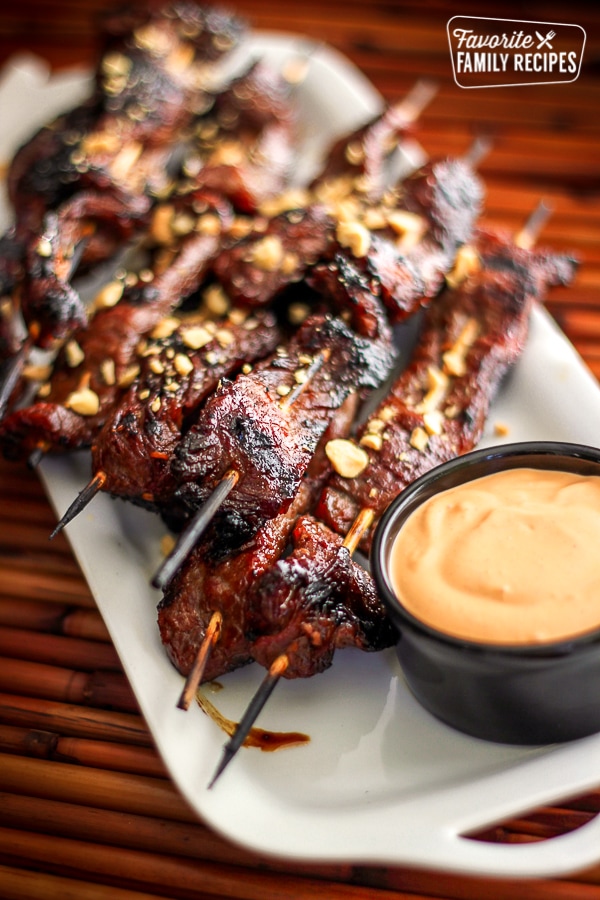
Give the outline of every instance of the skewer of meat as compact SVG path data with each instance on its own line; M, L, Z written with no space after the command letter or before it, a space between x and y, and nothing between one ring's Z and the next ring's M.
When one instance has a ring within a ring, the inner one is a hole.
M185 316L182 320L172 316L162 320L138 347L139 375L110 413L91 446L93 477L63 515L52 533L52 537L73 520L100 490L168 516L170 523L175 522L174 496L177 485L169 464L175 448L205 399L215 390L222 379L274 351L282 335L273 313L262 312L250 317L233 310L228 317L219 320L207 319L205 315Z
M347 534L344 540L319 521L306 517L297 524L293 553L270 569L252 588L249 622L256 634L251 655L269 670L224 752L211 786L232 759L280 677L305 677L330 665L336 647L351 644L369 650L393 641L393 633L379 603L372 609L368 601L375 588L366 572L358 577L348 551L368 544L373 524L402 487L437 464L473 448L480 436L501 376L520 354L525 342L531 306L550 284L567 283L574 274L574 260L549 254L525 252L504 236L480 231L477 242L477 262L471 256L459 264L455 276L466 280L428 309L424 329L415 357L377 410L362 428L359 441L332 442L325 448L337 472L326 484L315 514L328 516L337 530ZM516 239L525 245L533 242L531 225Z
M305 321L286 346L246 374L241 374L232 382L224 382L206 403L197 420L176 448L171 466L179 485L175 496L194 515L171 554L166 558L152 581L155 586L164 588L218 510L221 542L227 541L232 549L249 539L266 520L276 515L292 501L323 433L337 410L349 394L378 386L389 372L394 358L389 333L375 341L359 337L339 319L326 315L314 315Z
M202 283L220 242L220 230L232 221L231 207L220 198L198 193L195 197L195 212L189 232L170 247L158 247L156 253L157 264L167 252L169 262L155 276L151 269L144 270L130 283L125 273L104 287L96 299L96 309L92 326L75 333L59 352L50 381L44 381L34 404L14 411L0 423L0 442L7 458L26 458L34 451L60 453L89 446L121 393L139 374L136 349L141 337L148 333L186 297L193 293ZM205 216L210 219L211 228L204 231L202 224Z
M162 640L173 664L187 677L178 706L187 709L200 681L213 679L233 669L251 662L250 643L247 633L248 595L253 581L277 561L284 552L295 523L299 516L311 509L332 469L323 448L329 440L347 436L356 412L359 398L357 394L351 394L337 411L322 438L290 505L275 517L266 521L253 537L232 554L223 553L216 528L206 535L185 561L165 588L164 595L158 607L158 623Z
M261 516L273 516L285 498L285 487L287 472L284 468L269 468L273 461L266 458L260 463L264 470L256 485L248 491L253 479L243 478L246 494L238 484L249 463L247 456L239 454L242 442L249 441L251 436L242 430L232 441L231 434L245 418L237 412L225 425L218 418L229 403L239 406L240 399L231 401L228 388L214 405L209 402L200 419L177 449L174 465L183 484L178 493L181 499L193 498L193 508L197 509L200 502L205 502L188 528L153 580L154 586L163 586L195 542L217 510L235 509L244 533L259 526ZM430 273L424 296L428 297L447 271L459 245L470 235L477 209L474 197L479 197L479 183L469 165L459 161L440 164L443 174L441 186L430 172L425 181L417 179L413 203L430 216L429 242L427 248L419 247L420 271ZM337 280L338 292L343 292L347 310L371 294L370 285L358 271L351 279ZM410 284L410 297L413 302L424 283L407 268L405 277L414 279ZM449 169L458 171L458 184L446 184ZM402 297L403 315L413 310ZM231 451L228 465L223 463L229 457L222 450L229 445ZM279 493L273 489L274 479L282 486ZM273 446L273 435L266 439L269 447ZM249 393L244 402L256 402ZM258 472L256 461L252 461L254 475ZM249 383L244 389L250 393L252 387ZM406 188L404 193L413 196ZM296 462L291 469L296 472ZM293 481L295 491L298 482ZM427 253L432 257L428 262Z
M83 104L38 131L14 156L8 175L9 197L16 212L16 223L2 239L2 249L12 261L0 271L1 293L14 295L13 321L2 320L3 329L13 340L0 342L7 355L3 360L1 389L4 406L21 369L31 343L43 347L63 338L68 330L86 324L85 308L70 282L77 266L72 262L74 246L84 268L111 257L115 241L142 231L151 199L163 195L172 183L172 157L193 117L208 99L209 74L214 63L237 43L246 25L226 12L181 2L153 10L149 8L107 16L103 36L104 47L96 72L94 93ZM28 332L22 332L21 313ZM127 235L123 234L127 212Z

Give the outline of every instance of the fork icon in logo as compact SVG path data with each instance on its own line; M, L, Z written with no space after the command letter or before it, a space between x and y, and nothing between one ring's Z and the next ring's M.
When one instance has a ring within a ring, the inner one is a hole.
M545 37L538 31L535 32L537 37L540 42L537 47L537 49L541 49L544 46L548 46L549 49L552 49L552 44L549 42L556 36L556 32L550 30Z

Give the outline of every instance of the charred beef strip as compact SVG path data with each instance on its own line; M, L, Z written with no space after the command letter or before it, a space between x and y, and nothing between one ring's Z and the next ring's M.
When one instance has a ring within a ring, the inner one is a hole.
M220 192L228 198L238 212L249 215L256 214L261 203L280 194L288 183L296 156L297 132L297 110L289 88L281 74L262 62L255 62L222 91L215 95L211 109L197 121L183 164L183 174L188 176L193 186Z
M173 249L169 264L155 276L151 269L145 269L131 282L125 274L102 288L96 302L96 311L89 326L76 332L58 353L50 379L42 384L34 404L14 411L0 423L0 442L7 458L24 458L39 447L46 452L58 453L90 446L113 406L140 373L136 350L141 337L147 334L185 298L194 293L203 282L210 263L220 244L220 233L211 225L208 233L195 227L205 216L227 225L231 218L231 209L224 200L196 194L197 212L189 232ZM161 257L166 247L158 246L157 259Z
M428 164L373 202L356 187L353 178L341 179L339 183L321 182L304 207L284 210L236 243L224 247L215 262L215 273L223 287L237 303L259 306L269 302L291 284L305 279L312 288L335 301L338 310L350 307L356 302L356 285L381 298L393 323L403 320L438 293L459 249L470 237L481 208L482 185L469 163L458 159L442 159Z
M120 246L127 241L148 222L149 203L146 197L131 198L119 195L81 192L62 205L57 212L48 212L44 218L43 231L32 238L27 249L24 274L19 293L21 311L31 337L37 346L45 348L63 340L77 328L87 325L87 313L79 295L70 284L73 272L74 258L80 243L87 244L87 259L91 262L103 261L112 257Z
M221 512L231 516L232 531L248 537L268 518L277 515L294 497L319 441L336 411L349 394L377 386L389 371L394 354L390 342L369 340L356 336L340 319L325 315L315 315L306 320L286 345L248 374L241 374L232 382L224 382L204 406L198 419L175 450L172 465L174 475L180 483L176 496L194 512L207 499L228 472L237 472L237 482L221 507Z
M267 669L283 653L287 659L287 666L283 672L285 678L308 677L323 671L330 666L336 649L353 646L366 651L379 651L394 644L397 636L379 599L375 584L368 572L353 560L341 537L311 516L303 516L297 522L293 532L293 551L267 570L253 584L248 597L247 627L252 658Z
M455 271L467 278L453 289L448 288L426 312L421 335L412 360L362 428L355 444L360 472L351 478L342 471L331 478L318 504L316 514L339 534L346 534L361 509L370 508L378 518L394 497L407 485L434 466L473 448L480 440L491 403L503 375L519 356L525 343L531 306L551 284L567 284L574 275L575 263L570 259L538 251L519 249L508 235L480 231L472 248L466 248L459 257ZM368 548L368 535L361 546Z
M150 333L139 353L140 375L111 413L92 446L92 472L102 474L104 491L152 509L170 509L176 485L170 465L173 452L202 403L217 387L220 380L274 351L282 336L274 316L268 311L249 316L234 310L227 319L216 321L192 316L179 321L175 318L164 320Z
M332 470L323 450L328 440L348 435L356 410L358 395L350 395L335 414L316 451L294 498L286 510L267 520L251 539L242 545L235 554L223 556L217 550L221 545L217 526L213 528L183 564L168 585L158 608L158 622L161 638L172 663L182 674L187 675L194 663L214 611L222 613L222 626L219 641L213 646L204 675L206 682L252 661L248 634L249 594L253 583L275 563L284 553L296 520L313 506L326 479Z
M364 207L348 198L342 202L343 217L338 219L336 230L337 247L333 250L332 257L311 270L307 281L312 287L338 296L341 304L347 284L352 294L352 283L358 278L365 278L371 291L383 301L392 322L402 321L437 294L443 285L445 276L452 267L458 250L471 236L481 209L483 191L481 182L468 162L458 159L444 159L430 162L404 181L398 191L377 207Z
M185 2L175 2L155 10L148 7L129 13L107 17L104 23L103 50L97 67L94 92L86 102L41 129L16 154L8 174L9 197L19 216L26 216L29 230L38 231L44 212L58 206L77 191L92 188L108 192L115 186L134 195L144 192L159 193L167 183L166 161L183 128L190 122L200 101L206 97L204 85L207 66L236 44L244 28L241 20L226 13Z

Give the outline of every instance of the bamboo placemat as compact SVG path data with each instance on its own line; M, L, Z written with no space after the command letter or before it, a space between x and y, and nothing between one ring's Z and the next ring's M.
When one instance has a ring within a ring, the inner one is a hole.
M35 474L24 466L0 461L0 894L1 898L61 898L127 900L149 898L291 900L319 897L347 900L421 898L580 900L600 897L600 866L570 878L524 881L487 879L395 868L287 864L238 849L205 827L187 807L165 773L101 619L64 536L47 541L55 519ZM526 18L578 23L586 28L588 37L582 75L573 85L462 91L452 80L445 26L450 15L481 15L481 8L471 1L452 8L440 0L419 3L306 0L295 5L274 0L240 0L234 4L256 27L303 33L333 45L355 62L389 101L400 99L421 75L435 77L439 90L420 121L418 138L429 154L463 152L478 132L493 136L493 148L480 167L488 190L486 219L515 230L543 196L555 209L542 238L555 249L576 250L583 262L575 287L553 291L547 305L596 377L600 377L600 13L581 4L530 4ZM16 51L27 49L46 57L55 67L91 60L94 12L111 3L24 0L0 11L0 65ZM556 807L542 809L489 830L481 839L512 843L546 840L583 825L600 810L600 789ZM486 6L487 16L522 18L522 6L511 2Z

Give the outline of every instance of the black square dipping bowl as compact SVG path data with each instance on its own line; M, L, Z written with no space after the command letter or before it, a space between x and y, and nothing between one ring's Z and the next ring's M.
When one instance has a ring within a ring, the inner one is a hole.
M497 742L538 745L573 740L600 731L600 594L598 598L598 627L572 638L545 643L492 643L454 637L420 621L403 606L395 593L390 571L390 555L397 536L414 509L438 493L492 473L516 468L559 470L582 475L600 475L600 450L585 445L551 442L513 443L475 451L439 466L409 485L389 507L376 528L371 553L371 566L382 599L398 631L397 653L408 685L423 707L446 723L470 735ZM590 546L598 566L600 585L600 546Z

